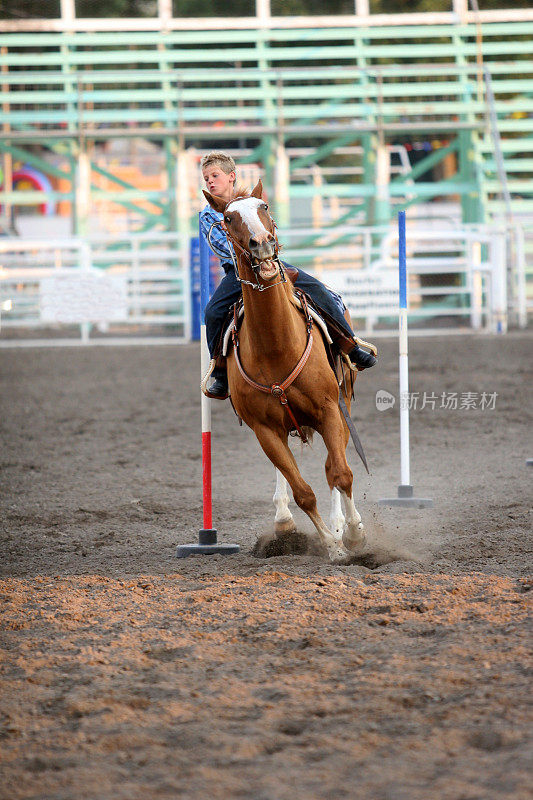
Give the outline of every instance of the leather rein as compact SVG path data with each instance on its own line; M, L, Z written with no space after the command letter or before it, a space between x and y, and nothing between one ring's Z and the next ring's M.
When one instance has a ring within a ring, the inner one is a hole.
M313 341L312 330L313 320L309 312L306 298L303 292L294 289L300 301L306 322L307 340L305 349L300 359L294 368L284 381L267 386L257 382L248 376L241 363L239 351L237 304L234 305L234 323L232 333L232 338L237 366L242 377L249 385L258 390L276 397L287 411L293 425L304 444L308 444L308 438L298 423L288 401L285 392L301 372L308 360L312 347ZM271 217L272 229L270 233L274 236L275 244L274 257L270 260L277 261L281 278L274 283L265 285L242 279L239 274L238 263L232 248L230 250L236 278L239 283L248 285L254 290L261 292L287 282L285 271L279 257L279 245L275 223ZM208 241L212 249L211 233L215 225L219 225L224 231L233 246L248 260L250 267L256 276L261 264L254 265L252 256L230 233L218 220L212 224L208 234ZM222 213L225 214L226 207L240 198L235 198L228 202Z
M236 363L242 377L252 387L265 393L270 394L279 399L281 404L286 410L299 436L304 444L308 443L307 436L298 423L286 397L285 391L294 381L301 372L308 360L312 347L313 341L312 330L313 320L309 312L305 295L299 289L294 290L300 301L306 322L307 336L307 341L305 349L300 359L294 368L284 381L280 383L274 383L269 386L258 383L248 376L243 367L240 358L239 351L237 304L234 305L234 323L232 333L232 338Z
M269 232L274 236L275 244L274 257L270 260L278 262L280 274L280 279L274 283L266 285L246 280L241 278L238 269L238 261L236 260L233 248L236 248L249 262L250 267L257 277L257 271L262 267L260 263L254 265L252 256L230 233L227 228L223 227L220 221L213 222L207 235L208 242L212 250L216 252L211 239L211 234L214 227L220 226L233 246L229 250L232 260L236 279L239 283L248 285L254 290L261 292L287 282L287 278L282 263L279 258L279 251L280 247L276 231L276 224L270 217L272 224L272 230ZM221 213L224 214L228 205L239 199L248 199L246 198L236 198L229 201Z

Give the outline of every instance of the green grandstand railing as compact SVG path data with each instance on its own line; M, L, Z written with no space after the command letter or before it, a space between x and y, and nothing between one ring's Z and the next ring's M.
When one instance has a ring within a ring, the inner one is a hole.
M375 192L375 177L369 153L378 132L387 142L409 134L446 135L459 159L458 175L451 181L431 184L418 180L436 159L416 168L416 173L396 177L390 186L391 210L438 194L453 193L462 196L464 221L475 222L501 215L505 208L488 117L486 87L477 63L479 52L476 25L435 24L355 28L351 27L143 32L8 33L0 36L3 88L0 115L0 143L19 157L23 150L31 157L33 143L49 150L61 142L71 142L71 157L86 140L141 135L164 142L179 140L182 146L230 136L247 137L266 162L271 159L272 143L280 138L286 145L304 140L313 142L315 164L331 155L342 142L361 142L364 148L362 179L346 183L328 182L319 189L291 181L290 192L294 198L320 194L359 198L369 214ZM533 22L492 22L482 25L482 62L491 75L496 119L513 213L533 215L533 60L531 53ZM136 207L135 187L123 186L124 192L109 192L109 199ZM172 187L166 192L151 192L149 199L164 210L176 200ZM36 203L34 192L2 193L3 202ZM313 163L313 156L292 166Z

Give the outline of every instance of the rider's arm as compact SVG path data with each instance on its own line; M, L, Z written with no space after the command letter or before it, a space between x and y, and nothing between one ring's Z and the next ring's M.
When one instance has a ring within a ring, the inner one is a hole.
M228 242L226 235L222 228L217 224L212 227L213 223L219 223L223 217L208 206L200 213L200 227L202 232L215 255L220 258L222 262L232 262L232 255L230 251L231 246Z

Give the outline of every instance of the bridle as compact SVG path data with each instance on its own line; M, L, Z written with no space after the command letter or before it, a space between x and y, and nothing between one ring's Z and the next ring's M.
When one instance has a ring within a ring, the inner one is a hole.
M257 277L257 273L261 267L261 263L254 264L252 254L242 246L231 234L227 229L222 226L222 222L218 221L213 222L207 235L208 242L211 248L215 250L214 246L211 240L211 234L214 227L218 226L222 229L233 246L230 250L230 254L232 259L236 280L241 284L249 285L254 290L261 292L274 287L282 283L286 283L287 279L283 265L279 258L279 251L280 247L276 230L277 226L271 216L272 230L268 232L273 235L275 242L274 256L270 260L277 262L280 275L280 279L273 283L266 284L259 284ZM240 277L238 266L238 261L235 256L235 247L248 261L250 267L254 273L257 282L249 281ZM244 197L230 200L223 209L222 214L224 214L229 205L241 199L249 199Z

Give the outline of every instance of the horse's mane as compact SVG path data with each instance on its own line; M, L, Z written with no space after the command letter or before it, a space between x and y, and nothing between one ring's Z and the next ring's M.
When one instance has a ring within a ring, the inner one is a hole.
M251 196L250 190L246 187L242 185L235 185L231 200L232 201L238 199L243 199Z

